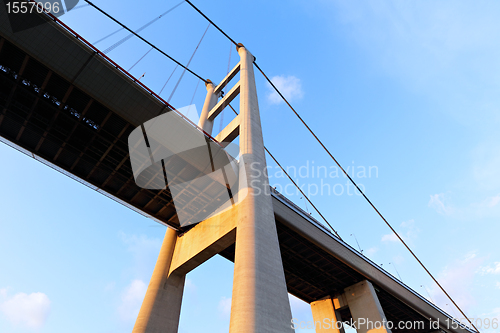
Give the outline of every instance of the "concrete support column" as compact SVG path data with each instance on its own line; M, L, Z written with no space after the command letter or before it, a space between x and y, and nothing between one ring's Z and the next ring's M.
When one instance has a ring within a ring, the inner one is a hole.
M185 275L176 274L168 275L177 238L177 232L169 227L166 232L157 262L138 316L132 333L177 333L183 292L184 287Z
M390 329L386 327L384 323L388 323L384 313L372 284L366 280L344 289L347 301L353 320L356 324L357 333L391 333Z
M344 333L344 329L341 323L341 319L340 314L338 314L335 308L332 298L328 297L327 298L310 303L314 322L315 322L315 333Z
M206 83L207 95L201 112L198 126L206 132L211 135L213 126L213 121L208 120L208 116L213 107L217 104L218 96L214 92L215 87L213 83L209 82L210 83Z
M266 166L261 125L253 67L254 57L242 46L237 49L241 59L240 80L240 163L244 163L244 168L240 168L240 179L248 180L247 195L240 202L237 207L238 211L233 287L230 326L230 333L274 333L291 332L291 313L281 257L268 181L264 170ZM246 190L239 186L240 193Z

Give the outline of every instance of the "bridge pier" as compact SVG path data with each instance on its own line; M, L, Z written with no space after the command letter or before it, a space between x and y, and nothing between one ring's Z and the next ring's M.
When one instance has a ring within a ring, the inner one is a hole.
M352 317L353 321L357 323L356 328L358 333L391 333L390 329L386 327L383 323L388 323L373 286L369 281L365 280L345 289L345 295Z
M340 315L337 311L334 303L334 299L328 296L326 298L310 303L312 313L315 324L315 333L345 333L344 329L341 323L341 319Z
M171 264L177 239L177 232L169 227L166 232L156 265L138 316L132 332L135 333L151 333L155 332L170 333L176 333L178 329L180 312L184 286L185 274L169 274Z

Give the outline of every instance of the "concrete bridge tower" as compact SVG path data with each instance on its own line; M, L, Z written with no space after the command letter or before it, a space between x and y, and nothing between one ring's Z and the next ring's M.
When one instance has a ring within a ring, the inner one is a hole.
M218 86L211 83L207 83L207 96L202 110L199 124L207 133L211 134L214 119L239 93L240 97L240 114L215 138L225 146L240 135L240 163L244 163L239 179L248 180L248 186L240 184L239 191L248 191L242 200L229 209L200 223L182 235L172 229L167 230L156 265L132 333L150 333L154 332L175 333L178 329L179 320L185 277L188 272L229 246L235 244L234 274L230 324L230 333L273 333L292 332L291 323L292 318L278 240L268 180L264 171L266 167L265 155L253 65L254 56L242 44L237 48L241 60ZM222 90L239 72L240 80L226 94L221 100L217 102Z

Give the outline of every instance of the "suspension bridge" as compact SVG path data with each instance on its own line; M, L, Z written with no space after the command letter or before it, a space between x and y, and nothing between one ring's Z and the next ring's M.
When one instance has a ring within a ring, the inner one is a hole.
M219 84L200 76L146 40L149 46L167 56L186 72L196 76L206 84L207 95L199 124L194 124L166 101L105 54L134 35L142 39L138 32L175 8L171 9L134 32L89 1L86 2L120 24L130 34L104 51L100 50L47 11L8 18L5 6L0 9L0 140L10 146L73 179L168 227L155 270L133 332L177 332L185 275L215 255L219 255L235 263L230 332L289 332L291 315L287 292L310 304L314 319L318 321L330 318L338 322L356 322L362 318L384 322L421 322L426 324L417 328L377 328L382 332L442 332L465 333L475 331L463 325L448 326L455 319L343 241L306 195L301 193L324 220L320 222L270 186L262 171L257 187L261 194L255 194L256 187L247 186L251 193L229 208L196 224L184 225L180 220L174 197L168 186L162 189L139 187L131 164L128 139L133 131L152 119L165 114L175 115L188 137L202 137L212 144L224 147L240 136L240 163L256 163L264 171L266 151L280 165L263 143L254 73L262 73L279 94L284 97L267 77L245 46L234 41L192 3L188 3L232 42L240 60ZM208 191L197 194L187 205L193 209L192 217L216 200ZM237 115L220 133L212 135L214 121L227 106ZM186 163L175 175L181 179L190 180L199 172ZM287 103L338 167L338 162L291 105ZM12 32L12 20L20 19L33 28ZM341 332L342 328L317 328L316 332ZM239 95L240 100L238 111L230 103ZM245 168L246 178L254 177L251 169ZM368 202L388 225L384 217L366 197ZM374 329L357 327L358 332L368 332ZM224 95L221 90L231 86ZM432 321L441 323L435 328Z

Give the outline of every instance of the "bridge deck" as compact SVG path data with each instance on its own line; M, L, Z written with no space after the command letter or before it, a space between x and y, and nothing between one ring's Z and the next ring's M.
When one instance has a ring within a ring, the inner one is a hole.
M0 5L0 139L5 142L112 198L164 224L180 229L170 191L141 189L135 184L128 154L127 138L132 130L144 122L171 108L138 84L126 73L83 42L72 33L56 22L50 22L15 34L11 32L4 7ZM374 284L387 319L395 322L423 320L440 318L442 323L449 316L333 235L310 216L280 194L272 191L277 226L287 285L289 292L308 302L343 292L344 288L367 278ZM219 254L230 260L234 260L234 245ZM340 311L344 320L349 320L351 316L347 308ZM34 15L32 20L51 20L44 16ZM462 328L452 332L466 332ZM420 332L432 331L428 327ZM396 332L412 330L392 330Z

